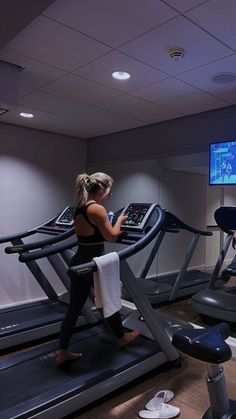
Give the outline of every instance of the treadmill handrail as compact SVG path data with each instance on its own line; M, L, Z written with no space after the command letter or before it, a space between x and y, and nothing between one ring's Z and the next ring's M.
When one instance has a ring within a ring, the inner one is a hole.
M73 226L72 228L71 228L67 231L60 234L56 236L45 239L40 241L28 243L20 245L13 246L9 246L4 249L7 254L20 253L31 250L42 248L42 247L57 243L68 238L73 235L75 230Z
M165 217L165 213L157 203L155 208L158 212L157 220L153 227L149 231L147 234L138 241L132 244L128 247L118 252L119 258L124 259L129 257L136 253L148 244L156 235L158 230L160 229ZM77 238L72 241L68 243L62 243L48 247L45 247L44 249L20 254L19 259L20 262L26 262L46 257L60 252L75 246L79 243ZM92 270L96 270L96 266L94 262L90 262L85 265L85 267L92 268ZM84 265L81 265L83 268L84 270ZM74 267L77 268L77 266Z
M70 249L77 245L78 245L78 241L77 237L66 243L61 243L53 245L53 244L43 248L43 249L38 250L34 250L24 253L20 253L19 258L18 258L20 262L27 262L40 259L46 257L59 253L65 250Z
M195 234L198 234L204 236L212 236L213 234L212 232L200 230L195 228L188 225L182 221L176 216L170 212L169 211L165 211L165 212L167 216L163 225L163 229L172 229L170 228L179 229L184 229ZM170 226L170 222L173 223L173 227L172 224Z
M20 232L7 236L0 237L0 244L4 243L11 242L16 239L19 239L27 237L36 233L38 229L39 229L50 223L59 216L57 214L56 218L55 216L50 219L46 222L38 226L22 232Z
M19 239L33 235L38 227L26 231L17 233L12 235L6 236L1 237L0 240L0 244L5 244L3 243L11 242L16 239Z
M118 252L117 253L120 260L126 259L132 256L141 250L149 244L157 234L158 230L160 231L163 223L165 219L165 211L156 203L155 208L158 212L158 217L156 222L148 232L145 236L144 236L138 241L126 248ZM97 266L93 260L91 262L79 265L74 266L69 268L68 272L70 276L76 277L87 272L93 272L97 271Z

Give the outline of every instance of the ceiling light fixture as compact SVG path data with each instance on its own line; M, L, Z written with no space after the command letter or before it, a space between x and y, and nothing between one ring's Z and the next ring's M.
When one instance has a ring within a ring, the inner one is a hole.
M183 48L179 47L171 47L173 48L169 48L168 51L169 55L172 60L176 61L176 62L181 60L183 59L185 54L185 50Z
M216 75L215 75L212 79L213 82L219 84L228 84L232 83L236 81L236 74L230 73L220 73Z
M19 114L21 117L28 118L33 118L34 116L34 114L30 113L22 112Z
M123 71L116 71L112 73L112 77L119 80L127 80L131 77L130 73Z

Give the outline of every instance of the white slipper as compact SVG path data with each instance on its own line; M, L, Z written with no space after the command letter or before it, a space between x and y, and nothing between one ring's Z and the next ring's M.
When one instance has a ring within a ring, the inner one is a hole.
M180 411L180 409L179 408L168 404L162 403L161 403L158 408L159 409L150 411L151 410L142 410L139 412L139 416L142 418L147 419L168 419L173 418L179 415Z
M161 403L166 403L170 401L174 396L174 393L170 390L159 390L155 395L147 404L146 407L147 410L154 410L158 409Z

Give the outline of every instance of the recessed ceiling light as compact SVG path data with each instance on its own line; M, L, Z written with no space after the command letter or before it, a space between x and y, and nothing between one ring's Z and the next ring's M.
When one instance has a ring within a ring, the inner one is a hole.
M128 72L122 71L116 71L112 73L112 77L119 80L128 80L131 76Z
M21 112L20 115L21 117L28 118L33 118L34 116L35 115L31 113Z
M236 81L236 74L230 73L222 73L215 75L212 79L212 81L218 84L228 84L232 83Z

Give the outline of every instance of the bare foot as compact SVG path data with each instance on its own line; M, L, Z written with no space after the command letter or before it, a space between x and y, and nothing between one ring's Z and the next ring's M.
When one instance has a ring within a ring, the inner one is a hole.
M124 336L118 339L118 344L119 348L123 348L125 347L131 342L137 338L140 334L140 332L136 330L129 332L124 333Z
M56 353L56 363L59 367L60 366L66 363L70 362L75 361L80 358L82 357L82 353L75 353L67 351L68 350L59 349Z

